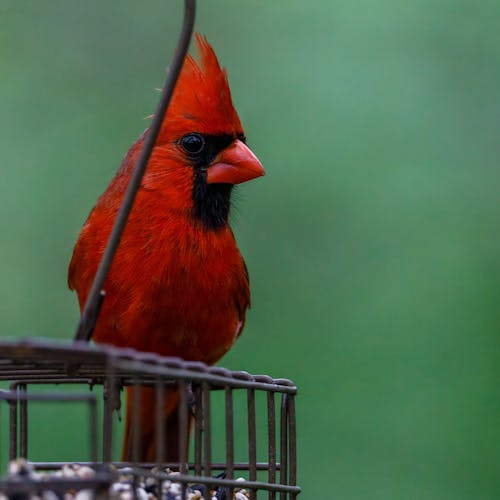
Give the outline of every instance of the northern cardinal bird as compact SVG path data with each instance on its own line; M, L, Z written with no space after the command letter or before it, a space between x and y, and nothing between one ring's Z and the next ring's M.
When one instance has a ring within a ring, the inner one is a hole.
M104 288L106 295L93 335L94 341L213 364L225 354L242 332L250 297L248 273L228 221L233 186L265 174L262 165L246 144L244 132L231 98L226 71L220 67L214 51L203 36L196 35L199 63L190 56L186 58L169 107ZM147 129L129 150L121 166L91 212L80 233L69 268L68 287L77 291L80 309L84 304L132 171L148 131ZM141 393L140 461L155 461L155 390L143 387ZM177 412L178 396L169 391L164 414L167 440L170 444L166 459L177 462L178 423ZM129 390L123 459L130 460L132 398Z

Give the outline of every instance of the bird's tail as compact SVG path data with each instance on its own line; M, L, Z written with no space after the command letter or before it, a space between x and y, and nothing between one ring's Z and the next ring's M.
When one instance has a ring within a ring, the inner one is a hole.
M169 390L165 393L161 424L163 428L162 432L165 440L163 444L163 457L159 457L157 447L158 440L157 411L156 405L157 397L157 392L155 388L147 387L138 387L139 395L134 398L134 387L127 387L125 431L122 450L122 461L155 462L159 460L165 462L179 462L180 456L179 450L180 446L179 439L179 391ZM139 433L137 453L134 457L134 433L137 429ZM135 426L134 417L138 416L138 422ZM187 457L188 440L185 444ZM138 401L138 409L133 408Z

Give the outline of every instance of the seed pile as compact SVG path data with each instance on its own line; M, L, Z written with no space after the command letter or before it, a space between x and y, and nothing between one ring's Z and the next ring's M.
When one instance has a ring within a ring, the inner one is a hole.
M36 491L29 494L23 494L17 493L8 497L0 491L0 500L16 500L21 498L25 500L103 500L107 499L114 500L165 500L229 500L224 488L211 489L205 494L206 487L200 484L191 484L187 486L185 496L182 495L182 484L173 480L159 480L152 477L134 477L132 468L113 469L114 479L109 489L97 491L91 489L71 490L62 492L43 488L43 483L54 479L77 480L93 480L96 475L95 470L88 466L76 464L65 465L59 470L48 472L36 471L32 465L21 458L10 462L8 469L8 480L22 484L32 480L36 482ZM250 498L249 492L242 488L234 488L233 500L246 500ZM169 469L152 469L151 473L166 473L172 476L180 474ZM238 478L237 481L244 481L244 478Z

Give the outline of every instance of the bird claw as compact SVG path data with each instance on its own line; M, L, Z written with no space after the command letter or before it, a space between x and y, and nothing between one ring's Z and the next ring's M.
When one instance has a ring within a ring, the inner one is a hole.
M107 383L104 384L104 400L109 406L112 412L116 412L116 413L120 422L121 420L121 400L120 393L122 389L121 381L117 379L112 381L111 385Z

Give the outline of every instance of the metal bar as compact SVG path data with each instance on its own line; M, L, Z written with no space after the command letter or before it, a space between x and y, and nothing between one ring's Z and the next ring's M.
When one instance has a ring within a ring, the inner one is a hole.
M22 429L21 449L20 456L26 457L28 436L27 427L27 401L50 402L88 402L90 409L89 432L91 456L93 461L97 460L96 452L94 454L94 446L97 442L97 426L96 399L93 395L85 394L28 394L26 385L15 382L11 386L15 390L5 391L0 391L0 400L6 400L9 404L10 411L9 418L9 459L12 460L17 457L17 433L18 429L17 422L17 407L19 402L22 410L21 416L23 421L21 423Z
M139 380L136 376L132 389L132 420L131 424L132 438L131 440L132 452L131 460L132 459L133 468L138 468L139 459L141 446L144 447L144 443L142 443L141 423L141 387L139 384ZM137 491L138 483L138 475L134 473L132 481L132 492L134 500L138 500L138 495Z
M189 421L187 403L188 399L187 392L187 383L183 380L179 382L179 409L178 413L179 423L179 436L178 445L180 468L180 474L187 474L187 463L188 429L188 425Z
M27 403L27 399L22 397L20 400L20 451L19 453L20 457L27 458L28 448L28 422ZM21 396L26 396L27 389L25 384L19 384L19 391L21 392Z
M234 468L234 424L233 401L233 395L231 387L226 387L225 400L225 408L226 430L226 452L227 472L227 476L230 480L233 478Z
M179 368L167 375L163 376L179 379L190 379L194 382L203 381L211 382L212 390L223 389L226 385L230 385L234 388L244 389L249 388L284 393L296 394L297 390L295 386L280 385L272 383L263 383L250 380L239 380L214 374L209 371L203 372L190 371L183 368ZM165 371L165 367L161 365L153 365L145 364L141 361L135 361L127 360L127 370L140 372L146 376L146 374L157 375ZM117 360L117 368L123 369L120 364ZM124 385L130 382L124 380ZM229 377L232 372L228 372Z
M89 406L89 446L90 458L91 462L97 463L98 459L98 453L97 449L98 445L97 430L97 406L95 398L91 398L88 402Z
M269 464L268 479L269 483L274 484L276 481L276 422L275 401L275 397L274 393L268 392L267 395L268 421L268 460ZM270 492L269 499L271 500L275 500L274 492Z
M166 436L164 421L164 412L167 388L166 390L162 377L158 377L156 383L156 396L155 400L156 408L156 432L157 437L156 444L156 454L157 466L161 471L165 466L167 449ZM157 491L161 493L163 485L163 480L159 477L156 482ZM139 466L142 467L141 463Z
M93 284L96 283L95 293L92 288L82 311L75 335L75 341L88 341L90 340L105 297L105 292L102 287L109 271L116 250L114 250L112 258L108 258L104 262L105 253L98 268ZM106 264L105 275L103 271L99 274L99 271L103 262ZM97 289L97 285L101 285L101 289ZM98 277L100 282L96 282ZM118 237L121 238L121 233ZM117 242L116 247L119 246ZM105 250L109 247L107 246Z
M194 469L195 475L201 476L202 472L202 450L203 428L202 395L201 388L198 384L194 389L195 398L195 402L194 447Z
M17 399L9 401L9 460L13 460L17 457L18 441L18 403Z
M295 403L295 398L292 396L288 396L288 412L289 434L289 483L292 487L296 485L296 463L297 459L296 446L296 426ZM296 494L291 494L292 499L296 498Z
M210 476L211 466L211 424L210 420L211 416L210 399L210 387L207 382L203 382L202 385L203 413L204 445L204 472L205 476Z
M115 403L119 397L117 393L117 383L115 377L114 365L111 358L107 363L107 376L103 385L103 402L104 406L103 417L103 432L102 455L102 459L104 463L110 463L112 460L113 436L113 410L115 406Z
M240 488L260 490L283 492L300 492L300 488L296 486L283 485L279 484L271 485L268 483L261 481L241 481L201 476L178 474L174 474L151 472L149 477L160 477L166 480L182 483L183 482L187 484L192 483L198 483L212 486L215 482L216 483L222 486L227 486L235 488Z
M41 484L44 491L51 491L66 492L69 490L79 490L99 486L108 487L113 477L111 473L101 473L96 474L92 479L70 478L54 478L39 480L26 477L20 481L16 478L14 479L0 480L0 491L10 498L14 498L14 495L20 495L19 498L26 498L20 494L39 492Z
M155 379L159 376L165 379L165 386L171 386L175 384L170 379L191 379L195 382L207 381L211 383L213 390L223 390L227 384L236 389L241 389L252 388L258 390L292 394L296 394L297 387L281 386L266 384L250 381L235 381L219 376L214 376L209 373L203 374L181 370L171 373L166 371L162 366L154 368L146 365L142 371L136 364L133 370L126 372L121 368L117 374L121 379L124 386L133 385L133 377L132 373L141 372L143 379L141 384L147 386L155 386ZM80 379L73 379L69 383L60 374L48 376L43 370L34 370L32 374L28 375L24 372L14 371L7 377L0 377L0 380L11 380L14 378L30 384L36 384L53 383L57 384L76 383L98 385L103 384L102 379L107 375L102 367L99 371L87 372L87 374ZM88 380L91 376L94 380Z
M288 417L287 413L288 407L288 395L283 393L281 401L280 430L280 462L281 466L280 475L280 484L284 485L288 484L288 423L287 421ZM280 500L286 500L287 496L285 492L280 493Z
M257 479L256 468L256 425L255 402L255 393L253 389L247 389L247 405L248 427L249 458L249 477L250 481L254 481ZM250 500L256 500L256 490L250 490Z
M139 460L141 443L141 436L140 432L141 428L141 397L139 381L137 378L132 388L132 417L131 428L132 436L131 441L132 451L131 455L134 466L137 467Z
M212 385L212 390L224 389L227 384L237 388L251 388L277 392L296 393L297 389L291 381L247 374L242 378L241 373L208 366L198 363L195 370L190 369L192 363L126 349L115 348L108 346L91 349L85 344L80 343L71 348L55 347L43 342L28 342L14 343L0 342L0 376L0 380L10 380L14 374L17 380L25 376L34 379L39 384L41 378L54 377L54 381L66 382L68 377L60 370L53 367L58 358L65 367L69 358L80 363L85 362L87 366L78 368L82 383L100 383L97 379L106 377L105 362L108 357L116 358L115 366L118 375L128 377L124 385L132 383L132 371L142 371L141 376L146 377L147 373L151 373L151 381L143 380L143 385L149 384L155 385L156 376L194 379L194 381L208 380ZM10 361L10 371L1 360L6 357L17 361L15 365ZM80 377L73 377L69 380L76 380ZM87 364L93 362L93 367ZM20 364L24 358L24 365ZM19 355L20 350L24 355Z
M233 479L235 466L234 459L234 423L233 400L233 395L232 388L226 385L225 392L225 418L226 440L226 465L227 463L226 471L228 479ZM233 497L233 488L227 488L226 495L228 499Z
M172 446L171 442L169 444L168 432L166 432L166 420L164 420L168 417L165 415L164 410L162 410L163 428L164 426L163 437L164 448L165 452L164 461L166 461L168 456L169 456L169 446ZM164 385L163 395L164 393L164 402L168 402L168 400L170 389L167 389ZM174 447L177 444L173 443ZM174 391L171 392L174 393Z
M152 151L161 128L162 122L169 104L186 54L188 50L194 26L196 0L184 0L184 19L178 43L159 102L150 127L116 218L114 225L83 310L75 336L75 340L89 341L93 332L99 311L99 303L101 299L101 293L124 229Z
M29 461L34 467L42 469L53 470L60 468L68 462L49 462ZM249 464L245 462L234 462L234 470L243 471L249 470ZM210 465L211 471L220 470L226 470L226 462L215 462ZM141 462L137 465L140 469L145 470L156 467L156 462ZM257 462L256 469L260 471L268 471L270 464L267 462ZM118 468L126 467L130 466L130 462L113 461L113 465ZM178 467L179 463L177 462L166 462L164 464L165 468L173 468ZM72 461L71 464L86 465L92 466L92 462L78 461ZM188 463L189 468L194 469L194 463ZM277 470L280 471L280 464L277 464Z
M69 384L74 385L80 384L83 385L103 385L103 381L98 382L91 380L86 377L82 378L62 378L52 379L54 378L44 379L39 377L33 380L25 379L18 379L11 385L15 386L20 383L24 383L30 385L52 384L59 385Z
M157 379L156 392L156 397L155 399L156 409L156 460L160 468L165 461L165 430L163 418L165 405L165 390L161 378Z
M17 480L0 480L0 491L9 495L17 493L25 493L40 489L40 485L43 484L43 490L47 490L66 491L71 489L78 490L102 484L109 484L111 480L115 477L113 474L104 474L100 473L91 479L85 479L73 478L69 479L63 478L44 479L43 481L26 478L21 481ZM224 479L220 478L216 479L209 477L188 475L159 473L150 473L148 477L159 478L185 484L194 483L204 484L210 486L216 482L222 486L237 488L282 492L294 494L300 493L300 488L296 486L278 485L273 485L260 481L241 481ZM139 470L136 474L140 474Z
M21 402L23 401L46 402L88 402L95 399L93 395L81 394L57 394L53 393L43 394L5 394L0 391L0 400L13 401L17 401Z

